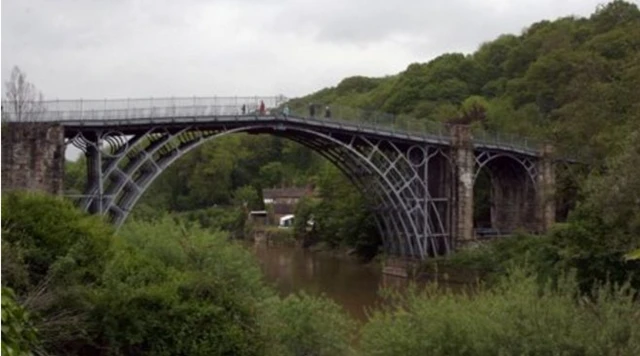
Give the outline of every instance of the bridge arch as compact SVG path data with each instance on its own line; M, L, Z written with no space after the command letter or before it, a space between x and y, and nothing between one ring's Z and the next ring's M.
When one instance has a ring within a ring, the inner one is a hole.
M490 228L492 233L507 234L519 229L533 231L537 229L536 211L538 182L538 167L535 160L529 157L514 155L510 153L484 151L477 154L475 158L474 189L474 199L476 208L474 212L474 226L481 231Z
M86 193L87 198L82 202L82 207L107 215L118 227L122 224L138 200L155 179L176 160L206 142L229 134L242 132L271 134L293 140L319 153L335 165L360 189L372 197L372 204L376 210L376 221L386 248L401 255L422 258L431 255L449 251L448 220L439 215L440 211L429 197L429 190L417 166L406 150L389 141L353 134L336 134L281 122L277 123L256 123L210 130L202 129L195 125L174 129L149 130L140 132L125 140L123 135L113 131L98 134L94 137L77 136L72 140L75 145L84 149L89 159L98 160L92 167L95 172L89 174L91 183ZM100 142L111 142L111 149L106 152ZM430 214L434 219L416 219Z

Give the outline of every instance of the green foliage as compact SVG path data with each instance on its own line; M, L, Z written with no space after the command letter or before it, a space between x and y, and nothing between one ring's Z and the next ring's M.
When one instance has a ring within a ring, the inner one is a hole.
M561 258L557 247L551 237L517 234L516 235L487 242L474 247L463 249L450 256L436 259L427 262L422 268L431 269L443 266L458 268L466 268L490 273L486 280L490 281L507 273L510 268L525 265L539 277L541 282L545 283L550 279L557 279L561 271L556 267Z
M370 91L376 88L380 81L379 79L371 78L360 76L356 76L352 77L346 78L341 81L336 88L336 93L339 95L346 95L353 92L357 93L361 93Z
M492 289L481 288L472 295L445 293L429 288L422 292L411 291L403 297L397 297L394 306L373 313L369 323L363 327L361 344L364 355L423 355L427 352L431 355L556 355L562 354L583 355L637 354L640 350L640 329L636 327L640 321L637 302L628 288L601 288L593 291L594 299L574 299L579 289L571 277L562 278L555 288L540 288L535 276L530 276L520 270L513 270Z
M352 183L347 180L334 166L326 165L316 180L319 200L314 203L305 200L299 211L303 216L312 216L315 223L315 238L334 247L343 245L360 249L363 254L369 257L376 253L380 240L372 212L368 208L367 201ZM303 228L302 223L307 221L303 219L296 219L296 231L300 233Z
M3 355L18 356L31 355L34 348L38 346L37 332L31 323L29 313L20 305L16 302L14 292L9 288L2 287L2 344L1 349Z
M295 236L306 238L309 233L308 229L309 227L308 222L314 219L314 213L317 209L317 207L320 202L317 198L303 197L297 202L295 210L295 217L294 224L293 228Z
M305 185L321 160L310 150L294 142L271 136L238 134L217 138L190 152L176 162L156 180L142 198L141 202L165 211L174 212L209 208L213 206L221 206L240 205L246 201L251 208L260 208L262 204L259 194L250 194L251 189L257 192L263 187Z
M76 346L84 342L87 325L85 317L91 310L92 288L97 288L101 283L101 277L108 259L112 230L98 218L89 216L75 209L69 202L59 198L35 193L11 192L2 195L2 259L3 285L16 291L17 298L31 315L31 322L38 331L42 352L61 354L72 353Z
M105 347L113 354L136 354L142 352L157 355L183 354L196 355L229 354L240 355L259 354L265 343L260 325L256 323L259 303L273 294L262 283L260 271L248 251L228 241L223 233L212 234L200 228L177 225L169 217L153 224L137 222L126 224L116 241L114 255L105 272L104 286L91 319L101 331L96 343Z
M633 251L632 251L625 255L625 259L630 260L640 260L640 249L638 249Z
M640 164L640 125L632 131L621 152L607 160L606 171L602 174L592 174L585 186L585 199L570 216L567 224L559 226L552 232L553 241L557 246L564 262L569 266L577 269L579 278L583 288L589 288L594 281L609 280L620 283L630 279L634 288L640 288L640 261L624 259L627 252L640 247Z
M268 326L268 332L274 336L266 354L282 356L289 355L293 356L298 355L345 355L350 354L350 346L356 324L346 316L340 307L331 300L321 297L314 297L301 293L291 295L282 300L270 300L264 309L263 324Z
M266 226L265 229L265 234L270 244L291 246L295 245L296 241L296 236L293 228L285 228L273 226Z
M86 160L84 156L80 156L80 158L75 161L65 161L65 167L64 186L67 194L82 194L85 189L87 172L86 174Z
M47 278L54 278L57 283L76 283L89 284L98 282L103 269L112 231L95 216L89 216L73 207L71 203L59 198L36 193L20 192L9 192L2 195L2 226L3 246L7 245L14 254L6 259L15 262L17 266L23 263L27 268L27 281L11 280L3 280L3 284L11 286L35 286L41 283ZM19 276L18 272L12 276Z
M239 188L235 191L233 195L234 205L238 207L242 207L249 210L260 210L264 208L264 204L258 190L252 186L244 186Z
M264 283L259 268L250 252L228 239L227 234L185 224L183 220L168 216L151 223L132 221L125 225L117 237L100 221L78 212L65 201L57 198L29 193L3 194L3 240L2 353L23 355L30 352L61 354L102 354L125 355L133 354L170 355L180 354L197 355L247 355L278 354L310 347L321 354L347 351L352 330L350 322L334 304L323 298L302 297L280 301ZM19 287L18 299L25 301L23 309L16 303L11 291L3 286ZM303 339L291 339L298 326L309 332ZM298 320L294 326L291 312L307 314L307 318ZM35 338L36 328L40 342Z
M236 207L212 207L205 209L191 210L172 214L178 222L182 221L196 223L202 227L214 231L226 231L234 237L239 238L244 237L245 233L247 217L247 212L244 208Z

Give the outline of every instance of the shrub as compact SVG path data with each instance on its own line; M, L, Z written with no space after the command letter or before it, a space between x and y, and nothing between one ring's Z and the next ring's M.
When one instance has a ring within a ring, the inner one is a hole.
M38 193L10 192L2 195L2 235L3 285L15 289L17 301L29 312L33 326L37 329L43 352L57 354L68 354L84 341L84 336L87 331L86 316L91 310L92 288L99 286L104 267L109 257L108 253L112 230L98 218L89 216L77 210L68 202L59 198Z
M279 227L267 226L265 230L265 233L269 243L272 243L276 245L295 245L296 239L295 233L293 228L283 228Z
M3 355L15 356L30 355L33 350L38 347L37 333L31 322L29 313L20 305L16 302L14 292L9 288L2 287L2 340L1 351Z
M123 228L114 246L114 257L107 267L104 280L105 286L92 319L96 328L102 330L94 342L114 354L133 354L172 355L177 354L200 355L224 354L243 355L259 354L265 343L261 327L257 322L258 304L273 293L263 284L259 269L249 252L229 241L224 233L212 233L197 227L178 225L168 217L153 224L132 221Z
M579 290L573 276L560 279L556 288L541 288L534 275L529 275L521 270L511 270L493 289L482 289L473 295L457 295L439 292L433 287L419 293L412 289L405 297L398 297L393 306L373 313L370 322L363 327L361 344L364 354L371 355L494 355L535 355L566 354L593 355L616 354L634 355L640 353L640 315L637 302L633 301L632 292L627 288L602 288L593 291L594 299L578 298Z
M225 231L235 238L240 238L244 237L246 228L247 214L242 208L228 206L226 207L212 207L204 209L199 209L176 213L174 215L178 224L182 221L190 222L194 222L212 231Z
M319 355L345 355L351 352L350 347L355 324L344 312L339 306L329 299L322 297L315 297L301 293L291 295L282 300L273 299L265 303L263 308L262 323L267 328L267 332L273 341L267 353L271 355Z
M74 208L70 202L53 196L28 192L10 192L2 195L2 237L13 251L19 251L20 262L26 264L28 279L27 284L32 287L44 281L45 277L61 279L67 284L80 283L86 284L98 282L107 258L106 254L111 238L112 230L97 217L87 215ZM24 283L16 280L2 281L10 286ZM7 260L15 257L6 256ZM55 272L54 276L49 272Z
M553 244L551 237L520 234L485 242L475 247L461 250L450 256L431 260L421 269L428 269L434 264L446 266L469 268L489 273L489 279L503 275L510 267L525 265L539 275L541 281L545 281L549 278L556 278L558 272L555 267L560 258L557 247Z

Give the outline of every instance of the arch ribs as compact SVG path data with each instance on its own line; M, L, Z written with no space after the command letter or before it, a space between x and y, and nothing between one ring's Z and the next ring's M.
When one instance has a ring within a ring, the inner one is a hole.
M119 132L86 129L77 133L69 142L84 152L88 160L88 184L80 204L84 210L104 216L118 227L122 225L138 200L157 177L175 161L208 140L237 132L268 133L291 139L319 153L339 168L367 197L376 217L376 221L387 254L423 259L432 255L448 253L451 248L450 237L450 203L446 192L430 189L430 171L434 166L430 162L434 157L443 155L443 151L435 147L402 144L358 133L340 134L294 126L283 129L282 124L254 123L233 128L222 126L216 129L203 129L195 125L186 125L178 129L152 128L134 135L125 135Z

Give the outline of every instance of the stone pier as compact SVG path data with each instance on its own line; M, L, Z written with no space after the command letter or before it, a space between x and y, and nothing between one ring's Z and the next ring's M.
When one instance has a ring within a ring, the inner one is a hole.
M1 133L2 142L1 187L3 191L12 190L24 190L41 191L56 195L60 195L63 191L64 169L65 157L64 130L62 126L54 123L23 123L3 122Z
M556 205L555 194L556 186L555 165L552 156L554 151L552 145L545 145L542 150L541 157L538 162L538 173L536 205L537 209L536 208L538 227L538 232L542 232L547 231L556 220Z
M455 246L458 247L462 246L474 239L473 228L474 200L474 193L473 189L475 169L475 159L470 129L469 126L457 125L452 127L451 131L452 135L452 145L451 149L453 158L455 163L455 183L456 187L455 192L456 196L452 199L454 220L451 227L451 231Z

